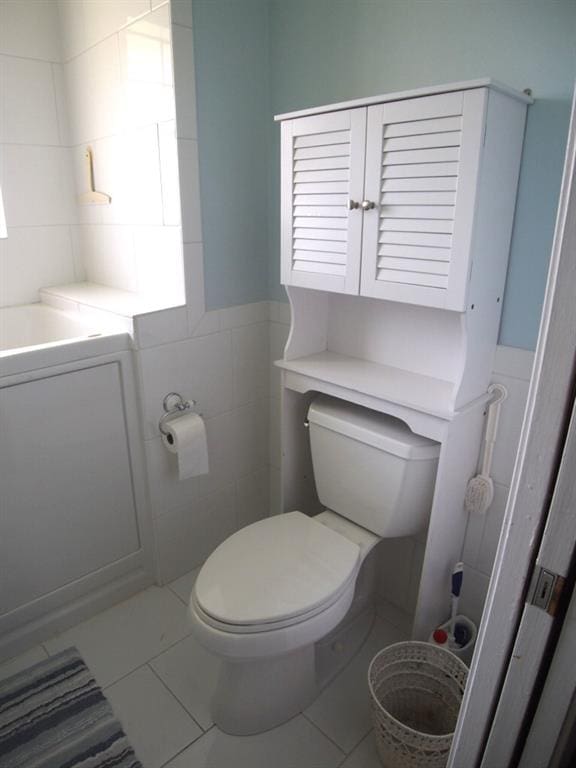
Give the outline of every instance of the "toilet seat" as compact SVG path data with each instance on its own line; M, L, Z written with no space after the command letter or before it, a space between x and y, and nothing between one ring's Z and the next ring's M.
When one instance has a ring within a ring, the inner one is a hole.
M234 634L250 634L270 632L294 626L307 621L325 612L339 602L348 593L351 584L353 588L356 578L355 571L333 598L323 604L301 614L273 622L264 622L257 624L235 624L219 621L204 611L198 601L195 594L192 594L191 603L196 613L207 625L223 632Z
M217 624L202 612L193 596L190 602L190 614L196 638L208 651L231 661L237 661L262 658L287 654L314 643L333 629L345 617L353 601L356 579L352 578L340 596L328 606L313 615L275 625L262 625L250 631L239 631L238 625Z
M220 545L207 560L199 574L193 591L192 602L201 618L209 625L224 631L242 633L274 630L307 620L335 604L354 582L361 561L359 545L297 510L280 516L265 519L240 530Z

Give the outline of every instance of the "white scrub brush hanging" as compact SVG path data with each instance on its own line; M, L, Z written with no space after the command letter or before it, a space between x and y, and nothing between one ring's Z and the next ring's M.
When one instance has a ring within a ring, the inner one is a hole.
M501 403L507 398L508 394L506 387L500 384L492 384L488 389L489 394L497 393L495 399L491 401L488 407L488 411L484 442L484 449L480 474L472 478L468 483L464 503L465 508L468 513L483 514L488 510L492 502L494 494L493 482L490 476L494 446L497 434Z

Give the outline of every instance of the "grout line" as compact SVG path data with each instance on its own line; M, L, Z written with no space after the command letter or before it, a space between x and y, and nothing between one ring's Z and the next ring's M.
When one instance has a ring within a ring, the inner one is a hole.
M119 678L109 683L105 686L100 686L103 692L120 682L124 681L129 676L147 666L148 662L144 662L135 668L124 674ZM77 649L82 657L84 661L92 673L94 674L79 649ZM97 679L96 682L99 684Z
M316 724L306 713L306 711L303 711L299 714L325 738L333 744L343 755L345 760L347 758L348 754L331 736L323 731L321 727Z
M210 729L203 733L196 739L174 755L167 761L160 766L160 768L164 768L164 766L168 766L171 761L175 759L188 749L191 745L191 744L195 743L200 740L209 733L212 729L217 727L213 725Z
M188 709L177 695L154 669L149 662L147 665L151 672L166 690L176 701L188 715L196 726L199 728L201 733L186 746L188 746L207 732Z
M134 24L140 22L150 14L156 11L167 4L168 0L160 4L156 8L148 10L132 18L119 27L108 33L103 37L92 43L78 52L67 58L63 57L61 61L55 63L61 63L62 65L66 65L78 59L89 51L91 51L105 41L110 40L113 36L118 36ZM121 70L121 62L119 68Z
M127 672L120 677L112 681L102 688L104 690L119 682L148 664L152 661L170 650L185 639L191 634L191 629L188 633L164 649L159 653L149 658L144 662L133 669ZM78 649L81 654L84 658L82 652ZM84 662L89 666L86 660Z
M183 605L187 606L187 602L183 600L179 594L170 586L170 583L174 583L172 582L171 582L167 584L162 588L168 589ZM187 574L182 574L185 575Z
M345 755L344 759L342 761L336 768L341 768L348 759L354 752L373 732L373 727L371 726L369 731L366 733L349 753Z

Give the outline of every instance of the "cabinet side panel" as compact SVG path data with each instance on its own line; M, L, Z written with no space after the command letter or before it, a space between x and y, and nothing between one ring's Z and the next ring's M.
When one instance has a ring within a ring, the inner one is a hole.
M453 257L451 265L448 284L446 308L461 311L466 311L468 279L470 273L471 249L476 221L480 166L482 159L483 142L488 96L488 89L478 89L464 93L464 105L462 117L462 142L460 150L460 168L455 211L453 238Z
M487 111L486 134L476 203L475 222L471 247L471 269L468 293L468 310L464 318L467 352L456 404L457 408L482 393L487 388L498 334L514 218L527 106L496 91L490 91Z
M286 285L290 283L292 255L292 129L293 121L286 121L281 124L281 282Z

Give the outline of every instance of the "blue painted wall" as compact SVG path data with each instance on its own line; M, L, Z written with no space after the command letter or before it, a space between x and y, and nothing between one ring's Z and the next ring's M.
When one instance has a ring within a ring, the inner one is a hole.
M532 87L536 102L529 112L516 219L500 337L500 343L530 349L535 347L554 225L576 64L576 2L570 0L193 0L197 74L202 195L208 307L213 308L266 298L286 298L279 282L279 128L271 122L273 113L426 85L489 76L518 88Z
M205 292L207 309L214 309L267 299L269 291L269 259L267 212L267 167L271 112L269 101L268 24L267 0L192 0L197 94L200 176L205 263Z

